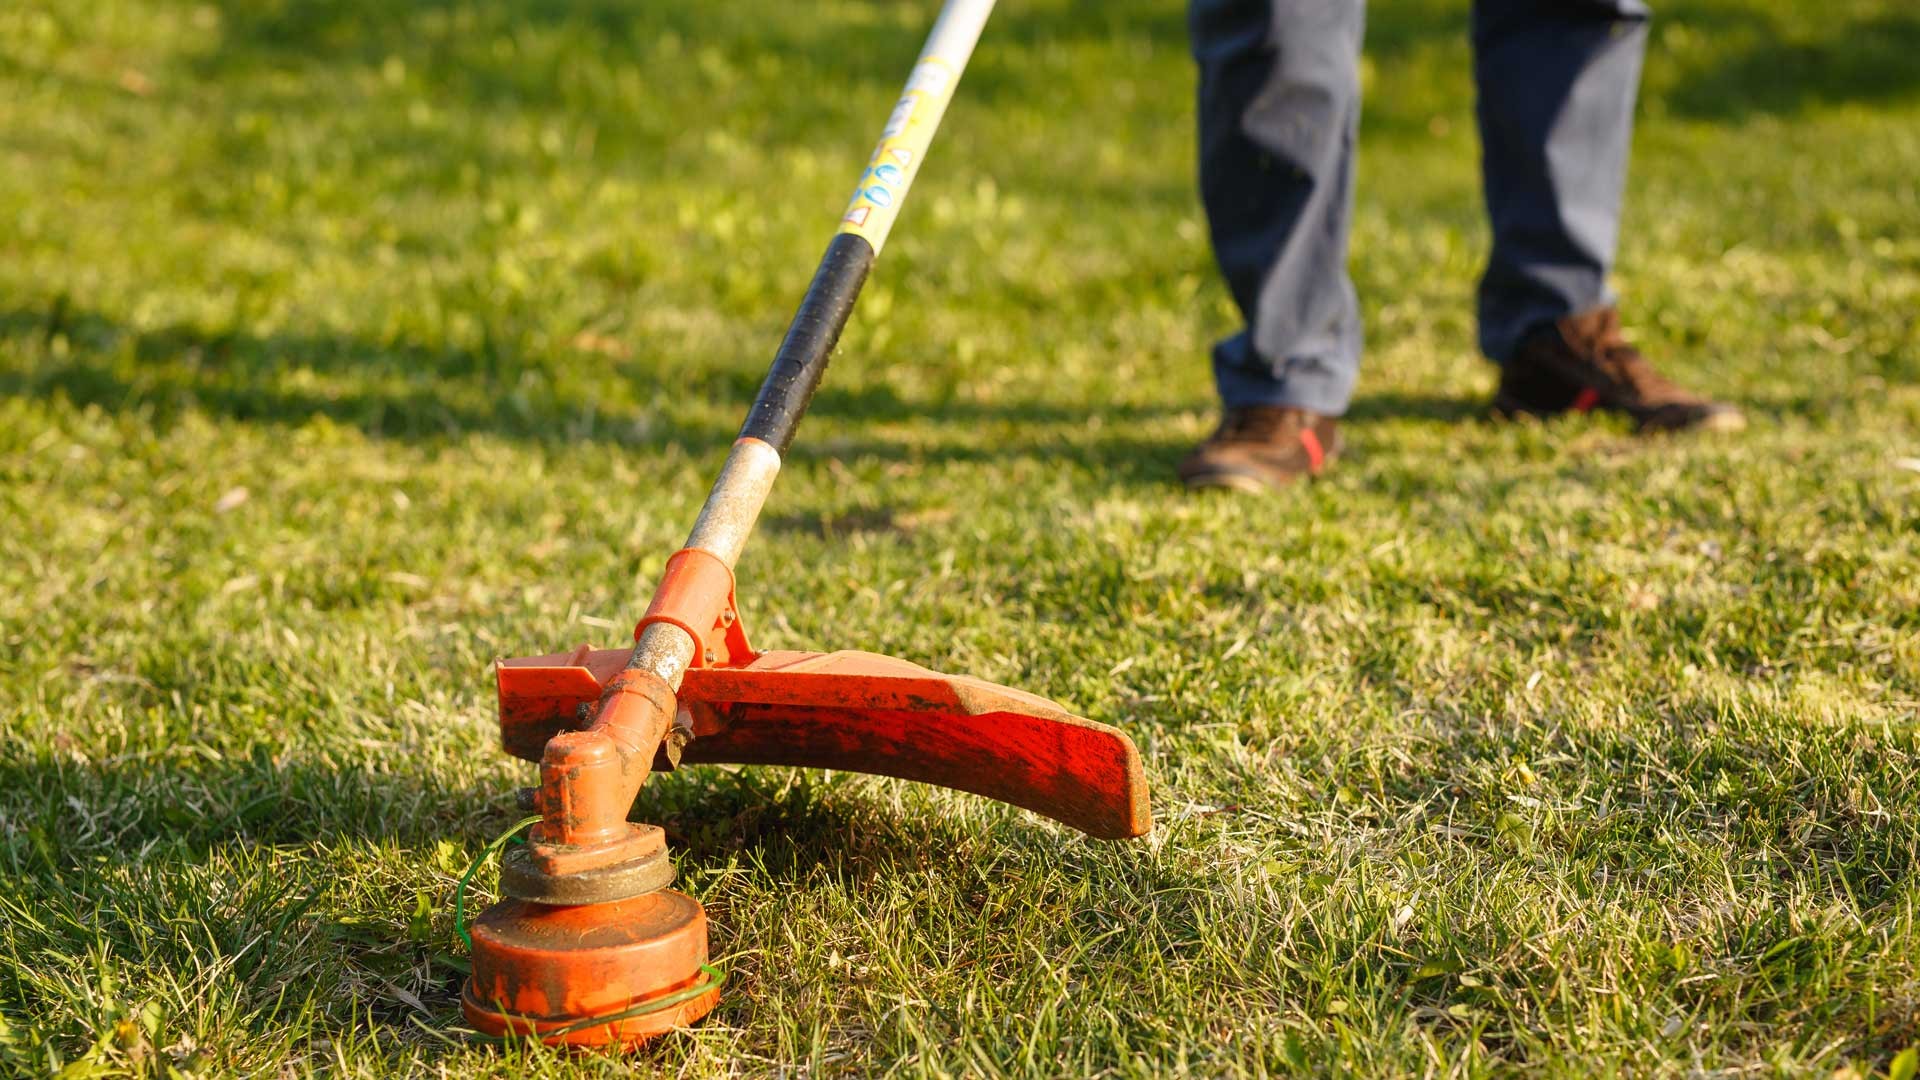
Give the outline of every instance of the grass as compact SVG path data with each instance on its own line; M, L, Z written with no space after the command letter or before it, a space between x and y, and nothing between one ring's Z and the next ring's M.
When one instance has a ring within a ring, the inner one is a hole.
M1920 1031L1920 473L1920 192L1920 19L1901 1L1671 0L1652 37L1619 285L1642 343L1677 373L1745 404L1756 422L1737 439L1642 442L1605 419L1508 428L1477 419L1493 373L1472 356L1471 284L1484 252L1462 14L1440 0L1375 6L1355 264L1372 342L1342 466L1285 499L1187 498L1170 470L1213 419L1204 347L1232 324L1191 189L1191 79L1178 3L1035 0L999 14L740 571L748 627L764 647L866 647L1036 690L1132 732L1147 758L1159 826L1145 842L1103 845L981 799L855 776L697 769L652 781L637 811L671 830L684 885L706 904L733 989L711 1020L636 1059L670 1075L1570 1074L1907 1076ZM635 4L610 0L15 1L0 17L0 530L0 1074L608 1076L627 1065L449 1040L462 961L449 916L456 875L507 822L527 770L495 751L486 668L492 657L621 638L696 508L931 15L930 2Z

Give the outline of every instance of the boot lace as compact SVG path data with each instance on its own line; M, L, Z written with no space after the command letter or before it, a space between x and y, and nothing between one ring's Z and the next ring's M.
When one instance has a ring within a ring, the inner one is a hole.
M1607 308L1575 327L1570 344L1589 358L1602 373L1640 400L1649 402L1670 401L1688 396L1679 386L1658 372L1642 353L1625 338L1617 309Z
M1284 436L1305 426L1304 415L1298 409L1276 406L1251 406L1227 410L1214 437L1217 442L1248 442L1265 443L1278 441Z

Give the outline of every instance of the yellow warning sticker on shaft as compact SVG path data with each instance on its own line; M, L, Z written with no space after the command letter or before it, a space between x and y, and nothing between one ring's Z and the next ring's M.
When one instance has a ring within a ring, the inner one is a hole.
M951 64L937 58L924 58L917 64L902 95L888 117L879 141L842 218L840 232L863 236L877 252L882 247L950 98L955 81Z

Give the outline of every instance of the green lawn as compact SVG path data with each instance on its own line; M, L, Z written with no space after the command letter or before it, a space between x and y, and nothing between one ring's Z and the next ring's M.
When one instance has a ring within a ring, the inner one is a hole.
M1191 77L1178 1L1020 0L990 29L739 572L746 621L762 647L868 648L1029 688L1131 732L1146 756L1159 825L1146 841L1104 844L981 799L857 776L694 769L649 783L637 812L666 826L733 980L719 1012L637 1060L670 1075L1423 1074L1900 1075L1920 1022L1920 16L1907 0L1670 0L1653 32L1619 284L1641 343L1676 373L1744 404L1755 424L1735 439L1642 442L1605 419L1506 428L1479 418L1494 374L1472 354L1471 286L1484 250L1462 3L1402 0L1374 5L1355 262L1372 341L1343 464L1316 485L1274 500L1187 497L1171 468L1214 418L1204 348L1232 323L1192 190ZM932 3L608 0L12 0L0 5L0 1074L381 1075L613 1076L624 1066L450 1038L463 959L449 913L457 874L510 821L529 770L496 751L491 658L624 637L693 516L930 19Z

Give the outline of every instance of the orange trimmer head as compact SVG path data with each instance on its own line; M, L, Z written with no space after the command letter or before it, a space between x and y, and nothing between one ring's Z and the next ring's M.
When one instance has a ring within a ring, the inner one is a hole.
M685 546L670 559L629 649L589 649L499 662L496 670L502 738L507 752L540 764L534 803L541 816L525 845L502 858L500 891L507 897L473 923L473 970L463 994L463 1012L480 1032L576 1046L631 1046L706 1015L719 1000L721 974L709 965L707 923L699 902L668 887L675 876L660 828L626 820L643 782L655 770L702 763L808 766L877 774L947 786L1024 807L1101 838L1140 837L1151 825L1139 754L1126 735L1030 694L867 652L754 652L735 601L733 570L791 440L987 17L993 0L948 0Z
M474 969L463 993L463 1013L478 1030L494 1036L523 1035L557 1045L632 1046L703 1017L719 1002L719 986L706 965L708 946L705 914L696 900L672 889L658 890L603 904L559 906L510 899L491 908L473 924Z

